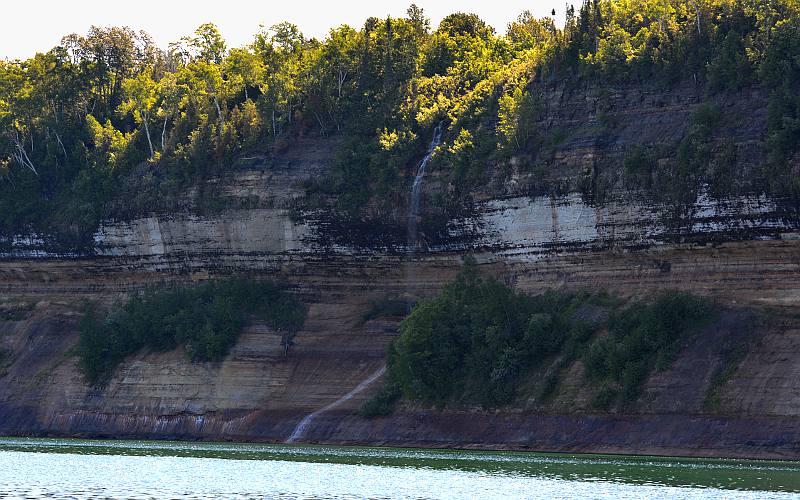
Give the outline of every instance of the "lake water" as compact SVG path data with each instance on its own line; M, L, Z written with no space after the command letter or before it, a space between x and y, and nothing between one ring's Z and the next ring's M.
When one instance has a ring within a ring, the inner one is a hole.
M554 499L567 498L614 499L764 499L800 498L800 462L788 462L573 455L336 447L125 441L100 441L0 438L0 498L34 499L47 498L91 499L101 498L238 499L373 499L406 498L410 499L519 498Z

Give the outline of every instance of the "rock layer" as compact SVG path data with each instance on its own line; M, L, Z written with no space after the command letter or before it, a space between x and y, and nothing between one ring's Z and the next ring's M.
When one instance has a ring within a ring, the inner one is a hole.
M416 255L408 257L405 221L347 222L322 211L299 209L295 202L305 195L301 183L324 174L331 164L334 141L308 139L274 157L242 158L231 175L210 181L219 195L259 207L227 210L212 216L173 214L104 222L95 235L93 248L79 252L61 248L45 235L21 235L1 241L5 252L0 258L0 427L3 434L285 441L302 417L341 398L383 365L387 346L396 336L399 317L362 321L372 302L390 294L432 295L457 274L464 253L474 253L484 272L530 294L551 288L603 290L623 297L647 298L664 289L684 290L716 299L731 311L684 349L672 366L648 380L642 399L632 414L598 414L590 405L579 362L568 369L555 400L545 407L526 400L496 413L474 409L438 411L405 404L393 416L369 420L355 414L372 387L315 419L304 438L313 442L507 448L540 450L800 458L800 221L784 201L753 194L714 199L705 188L692 203L678 207L650 200L645 193L623 192L597 205L577 193L531 197L524 195L527 180L520 177L476 195L473 207L457 215L443 216L424 202ZM235 347L221 363L190 363L182 352L140 353L123 363L105 388L88 388L70 352L77 342L76 324L86 299L109 305L147 286L241 275L285 281L309 306L309 317L286 358L280 347L280 335L253 319ZM548 88L542 130L560 127L568 131L552 155L564 177L596 167L596 160L618 161L628 145L681 140L692 108L703 99L691 91L655 92L624 88L610 96L592 96L589 91ZM752 168L763 157L760 142L751 140L764 132L764 99L758 93L719 103L748 113L752 120L730 126L742 168ZM705 401L715 377L730 362L730 339L748 339L749 349L730 378L718 388L715 407ZM623 120L612 130L597 130L599 108L610 108ZM434 171L425 190L442 189Z

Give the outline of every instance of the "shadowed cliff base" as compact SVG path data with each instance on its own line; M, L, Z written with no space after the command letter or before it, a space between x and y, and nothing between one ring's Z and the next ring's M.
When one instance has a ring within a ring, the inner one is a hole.
M535 415L421 411L367 420L342 410L332 410L316 417L314 424L298 442L319 444L533 451L575 453L595 453L795 460L800 456L800 420L791 417L751 418L678 415ZM179 415L157 417L88 413L54 416L48 424L31 419L33 408L7 408L0 409L0 433L17 436L226 441L283 443L300 416L271 412L259 412L242 416L216 414L207 416Z

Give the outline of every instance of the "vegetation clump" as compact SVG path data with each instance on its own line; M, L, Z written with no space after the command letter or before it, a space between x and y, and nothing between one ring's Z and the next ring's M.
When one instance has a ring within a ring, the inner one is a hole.
M571 316L586 298L580 294L549 292L533 297L517 293L495 280L482 278L478 273L473 261L469 260L455 281L446 286L440 295L419 304L400 326L400 336L391 348L389 362L390 379L396 381L405 396L424 403L442 406L454 402L475 403L488 407L506 404L514 400L519 383L530 369L557 354L574 338L583 338L592 327Z
M691 335L715 318L714 307L705 300L683 293L671 292L658 297L652 304L637 303L612 314L608 323L608 336L594 342L582 357L588 379L603 384L602 390L595 396L594 405L601 409L608 409L620 400L625 403L633 403L640 394L642 386L652 370L663 370L672 362Z
M80 336L76 351L80 367L91 384L104 382L126 357L144 348L156 351L168 351L182 346L192 361L220 361L235 343L249 315L255 315L264 319L277 331L292 333L298 330L305 321L306 307L274 283L243 280L210 281L198 286L148 290L129 299L126 303L113 307L107 315L100 317L96 308L90 305L78 325Z
M371 320L383 317L401 317L407 315L411 306L408 299L395 295L390 294L372 302L369 309L362 315L361 322L365 323Z
M536 296L519 293L496 281L479 275L473 260L467 259L463 271L437 297L420 302L400 326L400 336L389 349L387 387L362 407L362 414L371 416L387 414L401 396L420 403L438 406L476 404L488 408L511 404L523 397L530 398L530 377L542 377L535 399L543 403L557 394L562 372L575 362L582 361L589 386L595 391L594 406L600 409L610 409L621 403L630 403L636 400L651 371L667 368L682 348L701 327L714 319L716 309L707 301L687 294L675 292L666 293L647 303L635 302L625 307L613 297L583 293L549 291Z
M363 403L358 411L360 415L369 418L390 415L394 410L396 405L403 395L399 384L393 381L389 381L382 386L378 393L377 393Z
M748 345L742 344L737 347L726 362L723 367L714 374L705 396L703 406L706 411L718 411L721 406L721 392L723 388L734 376L741 362L747 354Z
M0 347L0 377L7 375L7 368L9 355L5 348Z

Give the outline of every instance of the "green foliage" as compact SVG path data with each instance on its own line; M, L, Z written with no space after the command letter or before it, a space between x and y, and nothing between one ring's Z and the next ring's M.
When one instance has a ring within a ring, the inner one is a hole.
M639 187L648 190L652 187L652 181L653 175L657 167L657 160L654 156L654 152L642 146L635 146L625 151L623 162L623 166L626 184L632 187Z
M694 110L684 136L674 149L674 161L671 148L665 146L657 147L634 146L627 149L622 162L625 185L630 188L646 190L654 199L680 203L693 202L696 198L698 190L705 184L710 186L711 194L721 198L731 194L735 184L736 166L736 149L733 141L716 138L720 126L726 124L726 118L717 107L707 103L700 105ZM664 158L664 162L660 163L659 158Z
M725 37L719 47L716 55L709 64L708 71L709 87L714 90L739 90L752 83L754 69L747 56L744 44L744 37L732 29Z
M234 344L245 323L247 315L253 314L265 318L273 329L290 334L300 328L305 320L305 307L275 284L243 280L213 281L194 287L177 287L159 290L150 290L134 296L124 304L115 307L102 319L93 305L88 306L78 325L80 339L76 350L81 368L90 384L103 383L125 358L144 348L165 352L182 345L192 361L217 361L223 358Z
M413 401L439 406L477 404L489 408L510 404L523 394L543 404L557 394L563 372L579 360L583 363L586 378L595 389L592 405L599 410L612 410L620 404L631 405L638 399L643 385L653 371L666 369L697 331L717 318L716 306L703 299L681 292L665 292L650 302L634 302L623 308L620 300L609 296L549 291L535 297L517 293L497 281L479 276L474 260L468 258L461 273L436 297L420 302L400 325L400 336L390 347L388 355L388 382L384 390L363 405L362 414L373 416L389 413L401 395Z
M747 353L747 344L738 346L726 361L723 368L713 375L712 379L706 392L703 405L705 410L718 411L721 405L721 392L726 383L734 376L741 362L745 357Z
M535 124L540 115L540 104L534 95L518 87L514 89L512 95L505 94L498 100L499 108L497 129L507 144L512 146L516 150L523 150L528 148L536 135Z
M390 354L389 365L390 377L398 383L404 395L412 399L441 406L453 402L478 403L486 407L507 404L514 399L519 381L530 369L559 352L584 326L571 320L571 314L582 301L579 295L551 292L534 297L518 294L496 281L479 277L473 261L467 260L465 267L454 282L448 285L438 297L420 303L399 327L401 333Z
M379 141L365 142L357 137L350 138L341 145L336 154L330 179L322 179L324 186L315 185L314 189L320 189L328 194L336 195L336 208L342 213L353 216L360 215L366 205L376 193L381 195L382 203L379 208L388 211L397 206L399 193L395 189L400 185L399 176L400 170L413 150L410 141L414 138L407 136L402 138L387 132Z
M563 28L551 18L536 19L525 11L500 35L474 14L456 13L445 17L433 32L422 10L413 6L404 18L369 18L362 27L338 26L322 40L308 39L291 23L280 23L258 32L249 46L229 49L216 26L208 22L164 51L157 48L147 35L124 28L92 28L89 33L67 35L56 48L25 61L0 61L0 234L39 232L72 246L91 245L91 236L102 218L127 218L144 213L176 210L191 187L200 187L191 207L202 207L213 194L201 186L209 176L220 174L247 150L276 151L303 135L342 135L331 178L317 180L318 202L352 216L363 217L368 209L384 213L404 202L408 176L422 156L434 125L444 120L446 128L436 168L444 175L450 203L464 202L470 191L484 186L493 166L508 164L509 155L524 155L539 163L557 141L536 129L546 106L538 97L551 82L590 78L600 87L624 82L693 83L713 92L734 91L758 84L770 92L767 146L769 160L763 175L774 192L800 194L797 174L791 167L800 137L800 15L796 2L788 0L754 3L717 0L690 2L587 0L577 9L568 6ZM668 158L678 157L677 169L663 181L691 185L709 148L707 138L691 134ZM598 116L606 130L615 127L619 119L607 109ZM723 174L703 178L713 181Z
M713 374L705 395L703 405L704 411L719 412L721 408L721 394L724 388L736 373L739 367L753 347L759 342L759 337L752 335L758 332L758 328L742 328L739 335L732 335L726 338L722 346L722 354L719 365ZM749 322L743 321L745 325L750 326ZM769 319L761 316L760 320ZM759 321L762 325L766 326L766 324Z
M116 129L110 120L106 120L105 124L101 124L91 115L87 115L87 126L91 132L94 143L94 151L97 156L95 161L112 169L116 167L125 153L130 139L120 131Z
M396 405L402 396L402 392L400 386L395 383L387 383L374 395L365 401L361 406L359 410L359 414L369 418L390 415L394 410Z
M595 403L600 409L607 409L620 400L625 403L632 403L638 398L643 384L653 369L661 370L667 367L687 340L702 327L715 319L715 308L706 301L683 293L672 292L662 295L651 304L635 304L612 315L609 322L609 336L593 343L583 356L586 377L605 386L597 395Z
M619 390L611 387L603 387L592 397L592 406L596 409L606 411L610 410L615 404L619 394Z
M380 299L372 302L369 309L362 315L361 321L364 323L377 318L386 317L402 317L408 314L410 305L408 300L396 295L386 295Z
M700 181L706 177L709 159L714 157L712 139L714 131L718 129L723 117L717 108L708 104L701 104L693 112L689 128L684 138L679 144L677 150L677 167L670 175L661 180L660 189L666 190L676 199L691 199L699 187Z
M761 78L767 88L772 88L768 109L768 133L767 142L769 161L766 167L766 176L773 190L785 195L800 196L800 182L797 171L792 169L792 162L788 161L797 151L800 141L800 74L800 21L795 17L776 21L770 41L767 47L764 61L759 68Z
M0 347L0 377L4 377L7 373L7 368L9 364L9 354L4 348Z
M543 385L538 395L538 400L543 402L548 400L553 397L557 390L560 381L558 373L551 373L546 377Z
M719 111L711 105L704 104L697 107L694 111L688 131L684 138L679 144L677 150L676 167L669 175L662 178L658 188L676 200L693 200L701 180L705 176L709 158L713 157L711 140L713 132L719 123L721 118Z

